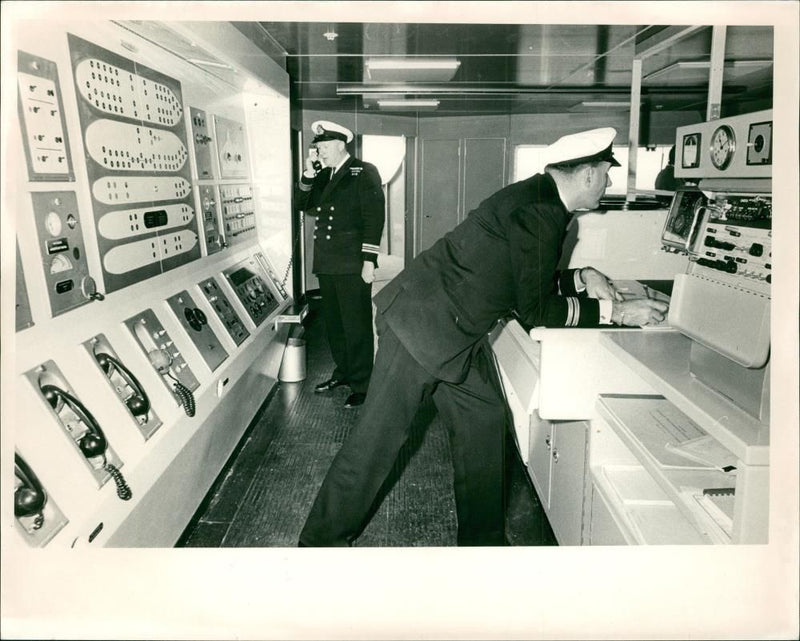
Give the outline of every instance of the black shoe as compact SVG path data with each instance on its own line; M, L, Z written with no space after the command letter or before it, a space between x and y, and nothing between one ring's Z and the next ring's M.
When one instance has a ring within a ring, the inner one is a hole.
M342 380L334 378L329 379L329 380L317 385L315 388L315 393L320 393L329 391L335 388L346 384L346 382Z
M360 393L356 392L349 395L345 403L345 408L351 408L361 406L364 402L366 397L366 393Z

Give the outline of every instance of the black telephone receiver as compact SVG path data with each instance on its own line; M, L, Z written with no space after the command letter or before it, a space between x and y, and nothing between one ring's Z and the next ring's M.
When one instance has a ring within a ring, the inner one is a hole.
M65 402L87 428L87 432L78 439L77 443L83 455L89 458L103 455L107 448L107 441L103 432L98 423L88 410L79 400L63 390L53 385L46 384L41 386L42 393L51 406L57 411Z
M129 500L132 494L121 473L114 465L105 460L105 455L108 445L107 440L99 424L86 407L75 397L54 385L44 384L40 388L44 397L57 413L64 403L73 411L88 429L77 441L80 450L86 458L91 458L104 455L103 468L111 475L117 486L117 495L123 500Z
M109 379L116 370L134 392L129 398L125 399L125 403L134 416L146 416L150 410L151 405L148 397L142 386L130 370L121 362L109 354L102 352L94 353L95 358Z
M14 495L14 512L16 517L29 517L34 516L33 528L38 530L42 527L44 520L42 512L47 500L47 496L39 480L25 461L19 454L15 453L15 476L21 483L16 487Z
M312 161L312 165L315 171L317 172L321 171L323 167L321 163L318 158L318 150L314 147L309 148L309 155Z

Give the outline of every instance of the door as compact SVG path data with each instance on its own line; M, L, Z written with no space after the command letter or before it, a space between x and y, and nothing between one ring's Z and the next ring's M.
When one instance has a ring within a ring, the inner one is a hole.
M464 175L463 204L461 217L464 218L484 200L491 195L505 186L505 152L506 140L502 138L489 138L485 139L464 139Z
M550 477L552 442L552 426L550 421L540 419L537 412L531 413L530 425L529 452L528 469L543 508L549 511L550 501Z
M417 253L426 250L447 232L455 227L459 221L460 139L452 140L423 140L422 144L420 181L421 185L420 221L417 248Z
M551 460L552 459L550 492L549 521L560 545L580 545L582 532L587 432L588 426L585 421L559 422L553 424Z

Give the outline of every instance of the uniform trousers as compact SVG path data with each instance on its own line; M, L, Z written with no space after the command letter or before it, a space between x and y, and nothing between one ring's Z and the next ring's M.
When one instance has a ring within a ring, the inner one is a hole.
M408 352L379 316L379 346L369 390L358 420L334 459L300 535L299 546L349 546L361 532L381 486L391 471L401 448L409 436L412 422L426 395L430 394L447 431L451 444L458 525L457 541L459 546L505 545L504 484L503 464L507 411L488 341L484 339L474 352L466 379L459 385L442 381L430 375Z
M365 283L360 274L338 274L334 275L318 274L322 302L321 306L331 353L335 366L332 378L347 382L353 392L366 393L372 371L374 354L374 338L372 318L372 307L371 284Z

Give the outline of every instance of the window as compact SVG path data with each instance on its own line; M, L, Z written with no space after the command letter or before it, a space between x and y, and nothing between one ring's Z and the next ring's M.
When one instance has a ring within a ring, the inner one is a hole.
M639 147L637 151L637 167L636 190L652 190L658 173L667 163L668 156L671 145L658 145L654 147ZM543 152L548 145L516 145L514 153L513 181L523 180L536 173L540 173L544 168ZM613 146L613 152L621 167L613 167L608 171L613 185L607 190L607 195L626 195L627 189L628 157L628 146Z

